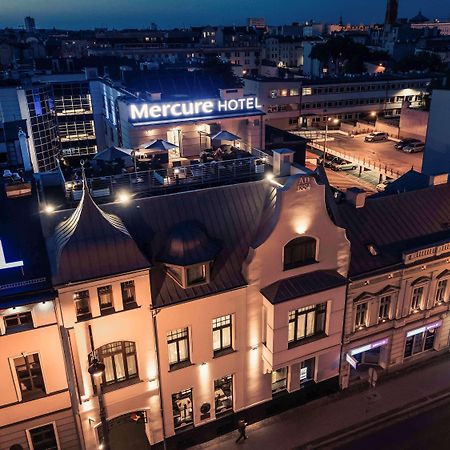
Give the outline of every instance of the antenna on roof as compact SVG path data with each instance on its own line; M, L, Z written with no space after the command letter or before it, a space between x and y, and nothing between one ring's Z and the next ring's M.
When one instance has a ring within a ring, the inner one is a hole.
M83 191L88 192L89 192L89 188L87 182L87 180L85 172L85 160L80 160L81 172L82 177Z

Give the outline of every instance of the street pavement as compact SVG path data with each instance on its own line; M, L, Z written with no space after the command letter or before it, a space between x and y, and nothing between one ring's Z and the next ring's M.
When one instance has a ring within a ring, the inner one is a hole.
M339 392L330 396L319 399L248 426L247 431L249 439L236 445L237 430L195 447L195 449L232 449L241 446L249 450L263 450L268 449L285 450L297 448L302 449L334 449L350 439L361 436L361 430L379 429L391 424L393 419L422 410L450 396L450 353L440 354L425 363L417 361L416 366L379 379L377 387L362 386L358 388ZM402 438L398 442L399 447L390 447L388 442L382 446L368 447L368 441L362 438L363 445L357 440L351 449L370 449L374 448L385 450L401 448ZM440 447L424 446L422 450L435 449ZM421 428L416 424L416 433L421 436ZM405 445L409 445L415 441L407 440ZM444 423L445 417L440 417L440 423Z
M409 417L386 427L362 436L341 446L328 448L336 450L386 449L393 450L450 450L450 401L447 397L447 399L431 409Z

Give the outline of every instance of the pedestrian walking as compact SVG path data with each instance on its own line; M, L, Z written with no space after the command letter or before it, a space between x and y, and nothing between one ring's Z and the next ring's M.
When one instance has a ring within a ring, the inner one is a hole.
M238 422L238 427L239 435L237 439L236 438L236 443L237 443L242 439L246 440L248 437L246 434L246 428L247 424L244 419L240 419Z

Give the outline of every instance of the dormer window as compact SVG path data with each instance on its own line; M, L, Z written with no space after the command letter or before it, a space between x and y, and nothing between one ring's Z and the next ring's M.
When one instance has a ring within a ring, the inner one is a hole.
M186 288L192 287L208 283L210 276L210 262L206 262L208 263L196 264L188 266L177 266L166 264L167 273L178 283L181 287Z

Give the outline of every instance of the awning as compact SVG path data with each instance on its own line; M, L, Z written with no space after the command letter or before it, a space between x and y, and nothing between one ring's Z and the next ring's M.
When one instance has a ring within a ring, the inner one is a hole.
M225 130L223 130L210 137L213 140L229 141L231 142L238 141L242 139L238 136L232 133Z

